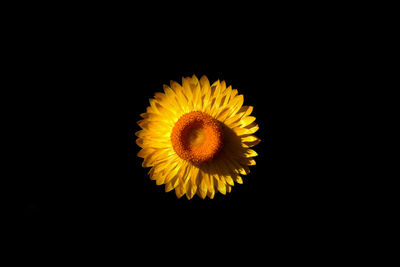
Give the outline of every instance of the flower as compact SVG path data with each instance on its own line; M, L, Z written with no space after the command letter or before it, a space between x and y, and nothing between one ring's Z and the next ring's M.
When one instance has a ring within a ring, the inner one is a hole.
M166 193L174 189L178 199L184 195L190 200L196 193L203 199L207 196L212 199L217 191L223 194L230 192L235 183L243 184L241 176L249 174L249 166L256 164L254 158L257 154L251 147L259 143L260 139L253 135L259 128L255 121L255 117L250 115L253 110L253 106L243 106L244 99L242 95L238 95L238 90L227 87L225 81L216 81L211 86L207 77L203 76L200 80L194 75L190 77L182 78L182 85L174 81L170 81L170 86L164 85L164 93L156 92L154 98L149 100L150 104L145 113L140 115L143 119L136 123L143 129L135 133L137 137L136 144L142 148L137 155L143 159L142 167L151 167L149 174L151 179L156 181L157 185L165 185Z

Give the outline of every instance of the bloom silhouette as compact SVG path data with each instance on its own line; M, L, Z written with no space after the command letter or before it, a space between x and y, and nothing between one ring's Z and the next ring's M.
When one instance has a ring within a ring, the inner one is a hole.
M142 167L151 167L149 174L151 179L156 181L157 185L165 185L166 193L174 189L178 199L184 195L190 200L196 193L203 199L207 196L212 199L217 191L223 194L230 192L235 183L243 184L242 175L247 175L250 171L248 166L256 164L254 158L257 154L251 147L259 143L260 139L253 135L259 128L255 121L255 117L250 115L253 110L253 106L243 106L244 99L242 95L238 95L238 90L227 87L225 81L217 81L210 85L209 81L205 75L199 80L195 76L182 78L182 85L172 80L170 86L164 85L164 93L156 93L145 113L141 114L142 120L138 121L138 125L143 129L135 133L137 137L136 143L142 148L137 155L143 159Z

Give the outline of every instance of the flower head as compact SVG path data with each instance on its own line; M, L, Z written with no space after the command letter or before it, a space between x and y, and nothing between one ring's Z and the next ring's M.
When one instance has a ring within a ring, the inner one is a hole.
M260 139L253 135L258 130L258 126L255 122L255 117L249 115L253 110L253 106L243 106L243 95L238 95L238 91L230 86L226 87L225 81L217 81L210 85L209 81L205 75L199 80L195 76L182 78L182 85L172 80L170 86L164 85L164 93L156 93L145 113L141 114L142 120L138 121L138 125L143 129L136 133L137 139L136 143L142 148L137 155L144 159L142 167L151 167L149 173L151 179L156 181L157 186L164 184L167 192L175 189L178 199L184 195L190 200L196 193L202 198L208 197L213 199L216 192L224 194L230 192L235 183L243 183L241 176L250 173L248 166L257 164L253 158L257 153L249 148L259 143Z

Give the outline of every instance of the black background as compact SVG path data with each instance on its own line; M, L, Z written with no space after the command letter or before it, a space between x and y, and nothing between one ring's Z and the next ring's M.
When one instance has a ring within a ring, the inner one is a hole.
M364 109L356 107L357 103L376 104L362 99L366 89L358 85L360 81L369 81L369 77L357 76L360 65L370 63L370 49L364 45L375 39L369 30L379 26L365 24L367 18L359 19L357 15L376 18L370 11L363 11L359 4L352 10L346 5L321 7L314 5L298 7L287 3L281 8L239 3L236 10L233 2L220 8L195 2L193 8L183 4L172 11L150 1L151 8L137 6L115 12L109 10L97 12L94 4L87 9L72 7L74 11L61 14L66 7L51 10L46 6L36 13L28 7L27 16L18 8L18 15L7 21L6 27L11 34L3 43L10 45L3 52L12 59L6 65L6 76L12 83L4 91L3 103L10 104L3 116L13 122L9 130L15 138L2 140L13 149L5 154L3 180L13 184L11 195L8 199L9 187L4 185L5 206L11 210L17 221L14 241L40 257L65 261L75 255L101 260L114 248L135 262L142 256L147 256L146 263L161 259L165 262L189 262L239 260L244 256L246 264L261 256L264 263L274 256L280 260L313 259L320 255L329 261L343 255L352 255L360 242L369 241L370 226L356 217L365 209L368 215L373 203L365 203L367 198L362 196L377 193L363 188L365 181L356 164L359 155L357 143L365 148L361 133L353 133L360 118L364 117ZM260 129L256 134L263 141L254 148L259 155L249 175L243 177L244 184L234 186L228 195L216 194L215 199L177 199L174 192L164 193L164 186L156 186L142 166L133 134L140 129L136 124L155 92L162 91L162 85L194 74L200 77L206 74L210 81L223 80L244 95L244 105L253 105ZM17 250L24 259L30 257ZM367 38L359 38L361 31ZM112 257L113 264L120 257ZM56 253L66 252L61 258Z
M336 168L344 163L333 151L341 132L335 126L335 116L341 111L335 99L345 96L343 92L338 90L338 76L343 75L339 44L333 44L321 34L315 39L313 33L323 31L317 28L310 35L292 25L288 28L282 26L274 31L250 31L246 28L225 26L211 30L199 28L184 29L176 28L161 29L155 33L148 31L127 35L117 34L118 38L104 41L101 46L92 41L57 46L46 51L41 68L47 70L47 89L57 85L60 89L50 95L51 101L45 101L50 108L40 108L44 126L50 124L49 131L42 137L50 146L46 164L32 164L33 176L22 179L22 196L18 212L24 220L43 221L68 221L79 223L91 221L121 225L138 224L145 229L165 228L174 223L209 223L209 219L225 226L235 227L243 221L249 231L253 224L260 226L264 224L283 225L293 222L332 220L345 192L336 190L344 186ZM164 193L164 186L157 186L149 179L148 170L141 167L142 160L135 155L140 149L135 143L135 132L141 129L135 123L140 119L139 114L145 112L149 99L171 80L180 82L181 77L194 75L199 78L205 74L211 81L224 80L244 95L244 104L254 106L253 114L261 129L256 134L263 141L254 148L259 155L256 159L258 165L250 167L251 173L243 177L244 185L234 185L231 193L226 195L217 194L213 200L195 198L189 201L184 197L177 199L174 192ZM34 148L43 150L37 142ZM48 90L43 95L49 97Z

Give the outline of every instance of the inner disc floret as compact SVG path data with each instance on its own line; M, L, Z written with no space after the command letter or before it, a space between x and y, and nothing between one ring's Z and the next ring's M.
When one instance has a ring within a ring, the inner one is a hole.
M181 116L174 126L171 135L171 140L173 148L180 158L195 163L203 163L209 161L215 157L222 148L223 140L223 132L219 121L207 114L199 111L192 111Z

